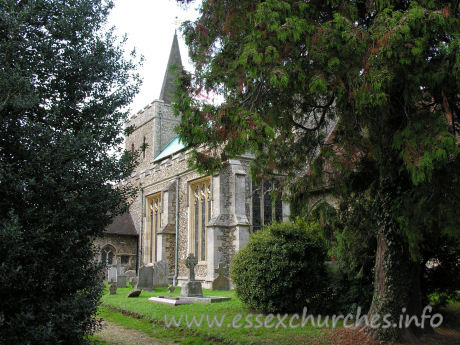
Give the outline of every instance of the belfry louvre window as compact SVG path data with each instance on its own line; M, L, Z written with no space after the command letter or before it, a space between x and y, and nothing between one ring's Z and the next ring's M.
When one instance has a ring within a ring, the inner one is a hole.
M157 193L147 198L146 209L145 249L144 256L145 261L151 263L157 261L156 240L156 236L161 224L160 214L161 212L161 193Z
M199 261L206 261L206 227L211 217L211 199L210 178L206 177L190 184L190 203L189 201L190 209L190 252L195 254Z
M282 202L281 198L272 199L271 192L279 187L278 182L266 181L257 186L253 181L252 188L252 207L253 211L252 218L252 222L253 230L258 230L274 221L278 222L282 222Z

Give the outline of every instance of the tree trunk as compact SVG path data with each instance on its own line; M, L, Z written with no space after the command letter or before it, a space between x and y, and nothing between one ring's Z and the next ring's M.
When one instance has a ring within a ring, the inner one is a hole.
M374 292L371 306L368 315L369 323L373 317L381 323L381 327L365 327L367 331L374 339L392 341L403 341L411 343L417 343L422 330L413 320L406 328L406 320L415 315L419 321L422 313L421 284L421 274L422 270L421 263L412 261L407 238L398 231L399 224L393 217L392 211L398 188L391 184L381 185L381 191L378 202L378 220L379 224L374 281ZM387 321L385 323L384 315L390 315Z

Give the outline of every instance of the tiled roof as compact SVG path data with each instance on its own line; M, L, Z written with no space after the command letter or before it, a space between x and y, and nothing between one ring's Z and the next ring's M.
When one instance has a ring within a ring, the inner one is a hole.
M104 233L109 234L128 235L132 236L136 236L138 235L134 225L131 215L127 212L114 218L113 222L108 226Z

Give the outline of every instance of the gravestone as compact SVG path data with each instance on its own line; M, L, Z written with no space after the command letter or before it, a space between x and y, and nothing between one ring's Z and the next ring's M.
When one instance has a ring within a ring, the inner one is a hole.
M109 283L113 282L117 282L117 268L112 266L108 270L108 281Z
M139 270L139 275L137 287L139 289L153 291L157 287L168 287L168 277L169 273L167 261L160 261L153 264L150 263L144 266Z
M219 263L218 267L215 271L218 275L216 279L212 282L212 289L215 290L230 290L230 281L228 277L228 271L225 265L221 263Z
M123 275L124 275L125 269L121 264L121 259L119 256L117 259L117 267L116 265L117 270L117 274L118 276Z
M152 264L147 264L139 269L139 275L137 287L139 289L152 291L154 290L153 281L154 272L154 268Z
M109 294L112 295L116 294L117 288L117 283L114 282L110 284L109 289Z
M127 270L124 275L126 276L129 281L132 278L137 276L136 273L136 271L134 270Z
M117 287L122 288L126 288L126 284L127 278L125 275L118 275L117 278Z
M197 264L197 259L194 254L190 254L185 261L185 265L189 270L189 279L181 290L181 296L186 297L203 297L201 282L195 280L195 273L194 271Z
M167 287L168 285L168 276L169 274L168 265L166 261L160 261L154 263L153 282L153 286L154 288L159 287Z
M128 298L137 297L139 296L142 291L143 290L137 289L130 291L128 295L127 296Z
M134 288L137 284L137 277L132 277L131 279L130 277L129 284L132 285L130 286Z

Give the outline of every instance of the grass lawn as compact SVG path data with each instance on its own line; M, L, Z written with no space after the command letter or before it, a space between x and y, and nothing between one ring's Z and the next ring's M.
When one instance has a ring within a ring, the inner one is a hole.
M154 292L143 291L139 298L126 298L130 288L117 289L117 295L109 295L107 285L98 314L106 320L117 324L129 329L134 329L165 343L200 344L208 345L217 344L287 344L292 345L301 344L322 345L339 344L346 345L369 344L382 344L378 342L367 341L359 331L340 329L335 332L331 332L331 316L327 327L322 321L322 327L314 327L310 322L294 329L289 327L290 314L284 321L286 328L278 324L277 314L268 324L269 328L261 326L266 320L267 315L260 316L261 324L257 323L255 314L242 304L233 291L221 291L203 290L205 296L219 296L232 297L230 301L208 304L195 303L190 305L171 306L147 301L150 296L180 296L180 287L172 294L165 288L159 288ZM445 321L442 327L422 341L423 345L446 344L459 344L460 338L460 302L451 302L448 307L441 309ZM172 317L181 322L179 326L170 323ZM220 327L212 323L213 317L222 323ZM198 321L202 318L201 326L192 321L193 316ZM296 319L293 325L300 325L300 320ZM342 322L338 322L336 328L342 327ZM241 320L234 319L239 313ZM299 310L300 319L302 318L302 310ZM208 315L210 327L205 316ZM314 319L317 326L317 314ZM250 328L248 319L253 324Z
M236 297L234 291L221 291L203 290L204 296L220 296L231 297L233 300L210 304L195 303L190 305L171 306L147 301L150 296L180 296L180 287L172 294L165 288L159 288L154 292L143 291L139 298L126 298L130 288L119 288L116 295L109 295L107 287L102 300L103 304L100 309L100 316L106 320L122 325L127 328L137 329L159 340L175 341L186 344L307 344L327 344L327 327L313 327L310 322L301 328L301 320L293 319L293 324L300 327L293 329L289 328L290 315L284 320L285 328L281 325L277 325L279 320L275 314L272 321L267 321L269 328L261 327L256 320L256 313L250 311ZM166 327L165 316L166 314L168 323L174 315L177 322L182 317L182 321L179 327L173 325ZM215 322L211 328L207 325L206 314L211 322L213 317L222 322L221 327L217 327ZM192 320L193 315L198 322L203 317L202 325L198 327ZM259 318L263 324L266 320L265 315ZM237 314L242 315L240 320L234 319ZM190 322L192 327L187 327L186 321ZM302 310L299 310L300 319L302 318ZM249 321L253 323L252 327L249 327ZM258 324L260 328L255 328Z

